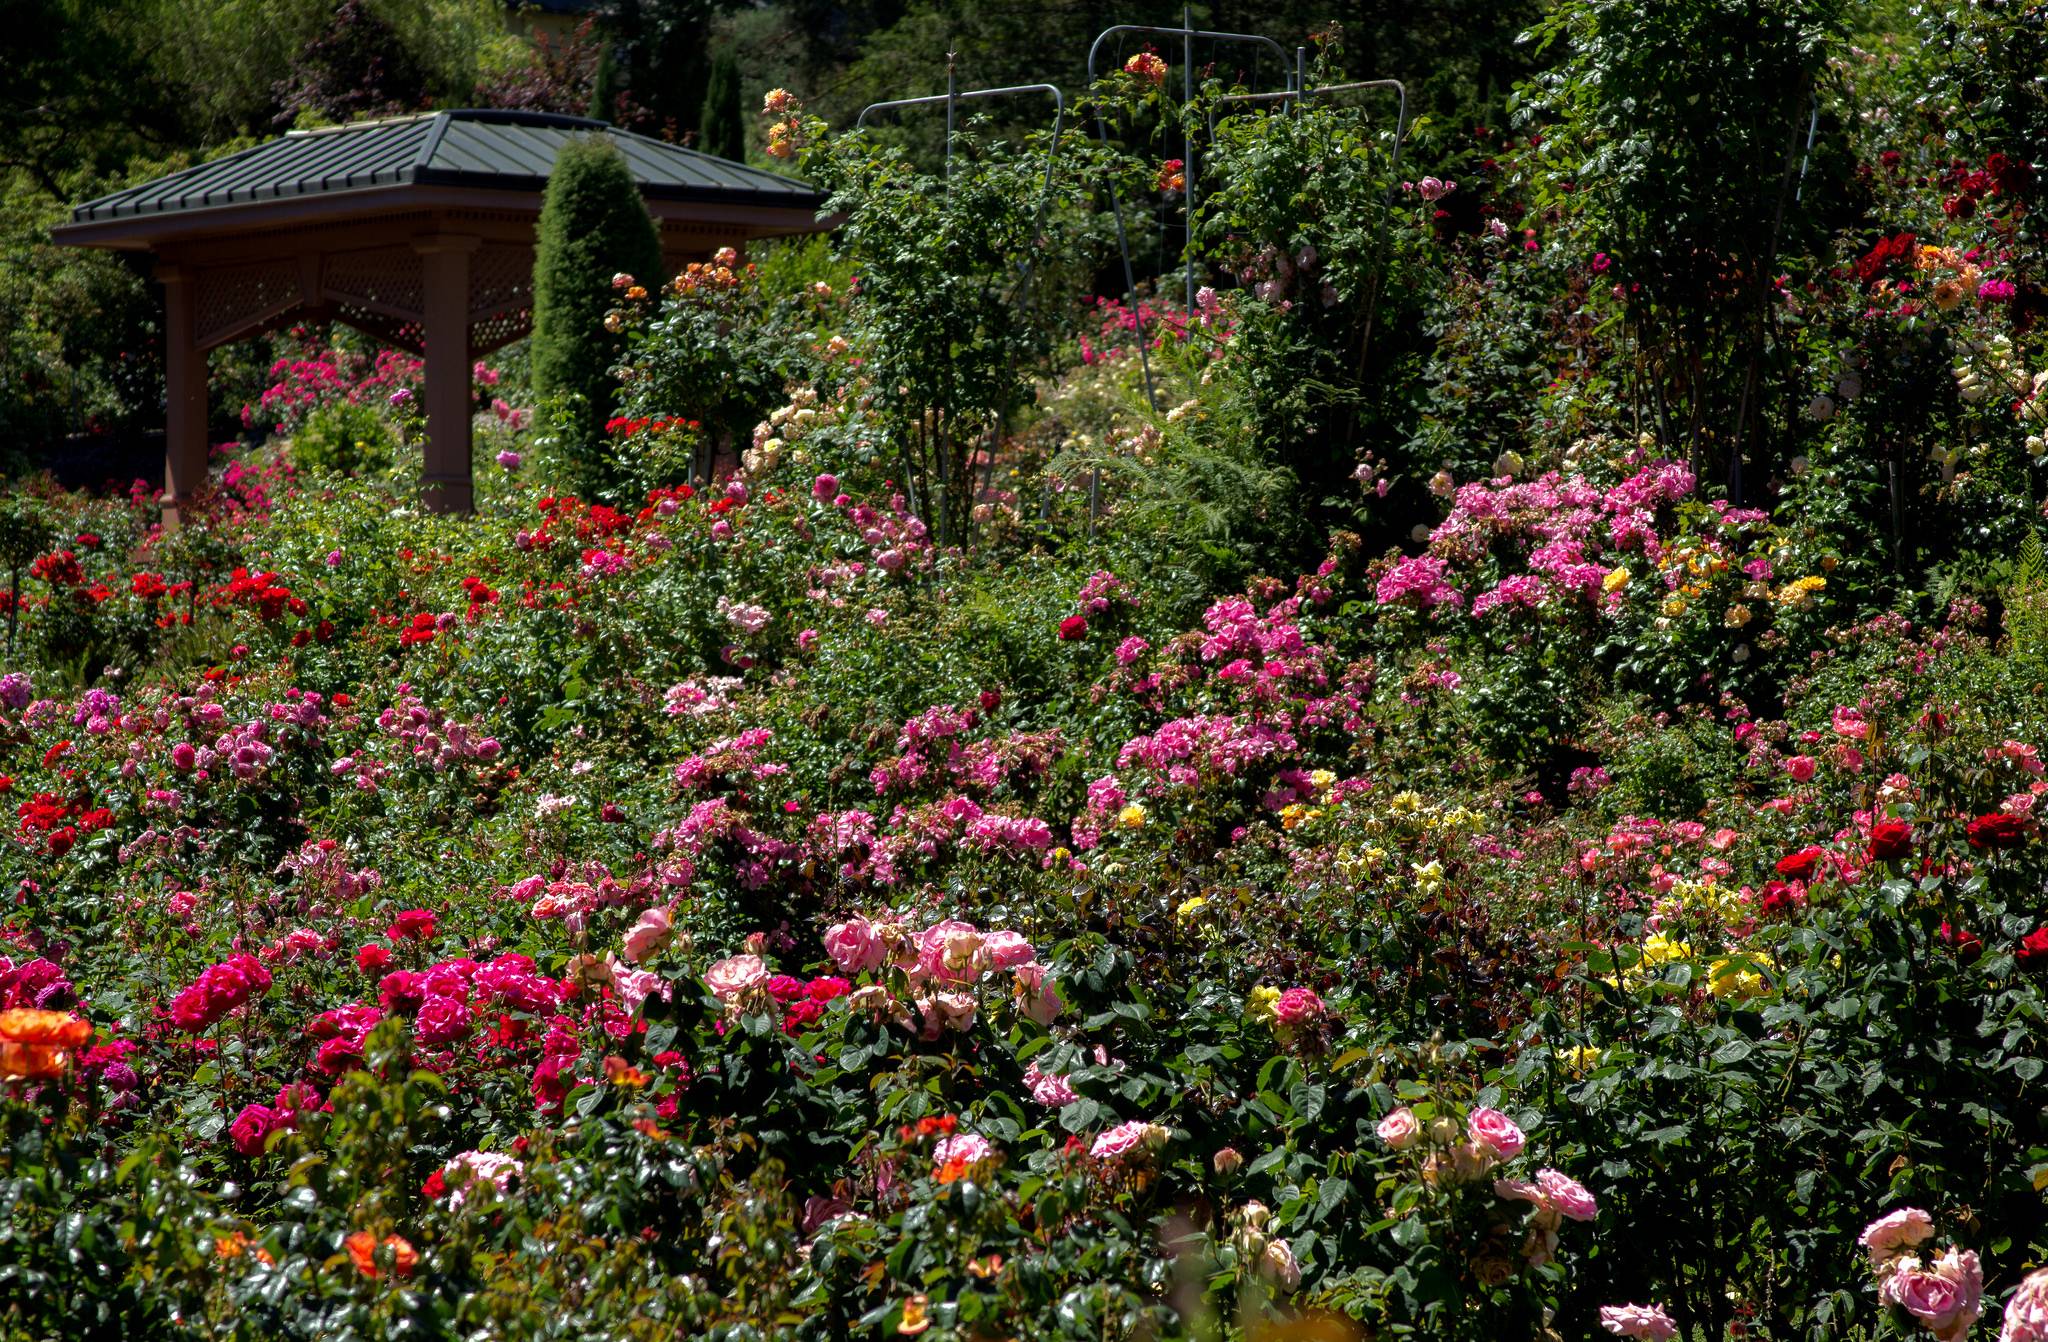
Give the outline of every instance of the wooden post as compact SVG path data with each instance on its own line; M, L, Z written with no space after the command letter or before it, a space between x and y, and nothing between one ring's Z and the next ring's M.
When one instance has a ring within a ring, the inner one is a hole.
M424 452L423 502L431 512L468 512L473 510L471 427L471 352L469 342L470 256L482 245L480 237L438 234L416 238L413 245L424 261L424 335L428 439Z
M199 346L196 325L196 275L190 268L160 263L155 272L165 291L166 453L165 485L162 500L162 520L167 528L176 528L206 483L208 467L208 370L204 351Z

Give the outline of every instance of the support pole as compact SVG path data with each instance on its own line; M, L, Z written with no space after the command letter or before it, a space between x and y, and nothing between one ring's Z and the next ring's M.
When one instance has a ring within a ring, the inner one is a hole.
M437 234L417 238L412 246L423 257L427 441L424 452L423 503L430 512L467 512L473 511L469 321L470 256L482 245L479 237Z
M156 273L165 290L166 466L161 518L166 528L175 528L189 518L192 502L206 485L208 462L208 372L205 353L199 346L196 327L196 274L187 267L159 264Z

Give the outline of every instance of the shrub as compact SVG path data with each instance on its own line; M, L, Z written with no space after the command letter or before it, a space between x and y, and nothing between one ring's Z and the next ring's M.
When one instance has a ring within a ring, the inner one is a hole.
M621 339L607 328L606 314L619 299L613 276L630 275L635 283L653 288L662 281L660 241L623 154L606 137L573 137L560 151L547 188L538 230L534 278L534 327L530 349L535 394L556 400L559 425L572 458L595 450L615 402L617 384L610 371L621 349Z
M289 457L299 470L318 475L355 475L389 465L399 445L397 435L385 418L369 405L341 400L319 408L306 418L290 440Z

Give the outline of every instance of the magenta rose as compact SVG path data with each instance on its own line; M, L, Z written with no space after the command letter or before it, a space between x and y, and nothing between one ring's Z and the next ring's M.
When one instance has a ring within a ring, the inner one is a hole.
M1280 994L1273 1006L1275 1020L1283 1026L1296 1027L1308 1024L1320 1019L1326 1012L1325 1004L1313 990L1303 987L1289 988Z
M1518 1126L1502 1112L1491 1108L1482 1107L1472 1110L1468 1117L1468 1136L1475 1145L1491 1149L1500 1160L1512 1159L1524 1148L1525 1138Z
M415 1021L416 1036L422 1044L432 1047L440 1047L460 1041L470 1033L472 1026L472 1015L466 1006L453 997L431 997L421 1006Z
M289 1116L262 1104L250 1104L241 1111L231 1125L229 1131L232 1144L242 1156L253 1159L263 1154L270 1133L286 1126Z

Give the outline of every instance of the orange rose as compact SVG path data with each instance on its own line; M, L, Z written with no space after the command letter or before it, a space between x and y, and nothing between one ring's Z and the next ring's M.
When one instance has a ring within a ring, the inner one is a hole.
M90 1023L62 1012L27 1009L0 1010L0 1081L56 1079L68 1069L73 1051L90 1042L94 1031Z
M373 1280L380 1278L383 1274L375 1259L380 1245L374 1234L368 1231L357 1231L345 1238L344 1245L349 1257L359 1274ZM410 1243L400 1236L394 1234L385 1236L381 1247L388 1247L392 1250L393 1270L398 1277L409 1277L418 1265L418 1253Z

